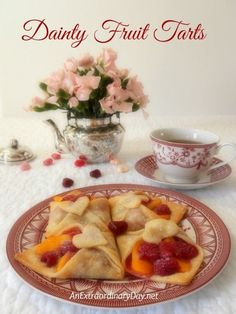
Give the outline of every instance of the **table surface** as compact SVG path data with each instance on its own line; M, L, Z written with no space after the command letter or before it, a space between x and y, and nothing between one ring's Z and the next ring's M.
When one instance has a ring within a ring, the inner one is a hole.
M38 157L31 163L32 169L26 172L22 172L19 166L10 166L0 165L0 228L1 232L0 243L1 247L0 262L0 306L2 314L11 313L39 314L56 313L101 313L105 310L94 309L61 302L53 299L33 289L22 281L15 273L8 262L5 251L6 238L11 227L19 216L34 205L48 197L65 191L61 184L62 177L72 177L75 181L75 187L80 187L98 184L119 183L132 183L153 185L153 183L140 176L134 169L135 162L142 157L151 153L151 147L149 136L151 130L162 127L191 127L205 129L215 132L221 137L222 142L236 142L236 116L184 117L164 117L144 119L141 115L133 115L125 116L122 120L126 129L125 139L119 157L130 166L130 171L126 173L118 173L113 165L109 164L90 165L79 169L73 166L73 157L65 157L50 167L43 166L42 161L54 151L52 132L40 119L0 118L0 147L5 146L11 138L18 138L21 143L30 147ZM150 314L158 313L202 313L227 314L236 313L236 282L235 278L236 260L235 240L236 232L236 160L230 164L233 170L230 177L225 181L216 185L199 190L186 191L182 192L195 198L209 206L222 218L229 230L232 238L232 253L227 266L219 276L207 286L195 293L179 300L154 306L124 310L129 313L143 313ZM98 179L91 178L88 174L91 169L98 167L104 175ZM106 310L107 313L119 313L123 310Z

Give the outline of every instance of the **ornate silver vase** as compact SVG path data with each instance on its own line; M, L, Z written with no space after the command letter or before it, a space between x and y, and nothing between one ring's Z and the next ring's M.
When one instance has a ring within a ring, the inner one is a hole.
M63 136L57 126L51 119L45 121L54 129L55 141L56 149L61 153L71 152L75 157L83 155L87 158L88 162L95 163L105 162L109 160L110 156L116 154L120 151L123 139L124 133L124 129L119 122L112 122L112 118L88 119L78 119L72 124L69 123L63 131Z

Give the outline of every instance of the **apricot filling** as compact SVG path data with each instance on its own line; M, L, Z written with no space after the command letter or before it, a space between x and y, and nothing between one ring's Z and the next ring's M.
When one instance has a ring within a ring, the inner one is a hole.
M139 248L143 241L139 242L137 242L134 246L131 255L132 255L131 262L131 268L136 272L142 275L151 275L153 272L153 266L151 262L147 260L143 259L140 259L139 254Z
M35 249L36 253L40 255L41 255L47 252L57 250L55 249L59 248L60 244L64 242L64 241L68 241L71 240L71 236L67 234L63 234L61 235L55 236L48 238L41 243L36 246Z

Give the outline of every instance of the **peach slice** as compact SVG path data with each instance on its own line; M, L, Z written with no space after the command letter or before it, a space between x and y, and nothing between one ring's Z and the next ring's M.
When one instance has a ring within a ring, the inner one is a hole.
M190 271L191 267L191 262L186 260L181 259L177 259L177 261L179 265L180 269L179 272L186 272Z
M162 202L160 198L156 198L154 199L153 199L145 205L147 207L152 210L159 205L163 203Z
M37 254L41 255L49 251L53 251L59 248L61 244L65 241L69 241L71 240L71 236L68 234L61 234L63 235L53 236L48 238L41 243L37 245L36 244L35 250Z
M64 198L60 196L56 196L53 198L54 202L61 202L63 199Z
M164 215L160 215L159 214L160 218L168 220L170 220L170 216L172 215L168 214L164 214L166 215L162 214Z
M67 253L60 258L56 267L56 270L57 272L61 270L64 266L72 257L75 253L76 252L72 252L68 251Z
M146 260L144 260L140 259L139 254L139 248L141 244L144 241L138 241L134 246L131 253L132 257L131 262L131 266L132 270L142 275L151 275L153 272L153 267L152 263Z

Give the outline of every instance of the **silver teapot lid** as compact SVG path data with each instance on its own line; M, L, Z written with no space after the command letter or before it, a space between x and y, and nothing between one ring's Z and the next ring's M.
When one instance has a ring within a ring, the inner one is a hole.
M20 162L32 160L35 156L33 154L30 150L30 149L24 146L19 145L18 140L16 139L12 139L8 147L1 149L0 150L0 163L11 164L13 164L20 163Z

